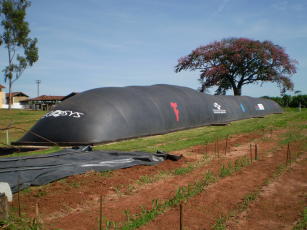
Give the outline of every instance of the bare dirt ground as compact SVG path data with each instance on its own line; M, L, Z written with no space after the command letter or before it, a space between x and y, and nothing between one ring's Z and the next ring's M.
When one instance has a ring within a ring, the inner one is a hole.
M189 185L202 178L205 172L209 170L217 175L221 166L242 156L250 156L249 149L251 144L257 143L260 159L245 168L210 185L202 192L183 203L184 213L184 229L210 229L219 217L226 216L237 207L247 194L260 190L259 197L249 206L247 210L232 217L227 223L229 229L285 229L294 225L306 202L306 184L307 172L305 154L302 154L298 163L292 164L291 168L271 183L265 183L268 179L273 178L277 167L285 161L286 148L278 143L281 134L287 130L280 130L264 135L260 132L236 135L228 138L228 148L225 156L226 140L220 140L218 144L212 143L207 146L195 146L191 148L174 152L174 154L183 155L182 159L176 162L167 161L155 166L138 166L106 173L90 172L81 175L73 176L45 186L33 188L20 193L22 212L33 218L36 204L39 204L40 215L46 229L98 229L99 205L100 196L102 196L103 215L112 221L123 222L127 220L124 210L129 210L131 214L140 213L143 208L150 208L154 199L165 201L174 195L178 187ZM167 210L140 229L179 229L179 217L178 206ZM207 153L208 159L188 173L178 175L169 172L182 167L200 162ZM303 144L298 142L292 148L293 153L299 153ZM150 183L142 182L141 177L158 178ZM157 177L162 171L164 176ZM12 206L17 206L16 199Z

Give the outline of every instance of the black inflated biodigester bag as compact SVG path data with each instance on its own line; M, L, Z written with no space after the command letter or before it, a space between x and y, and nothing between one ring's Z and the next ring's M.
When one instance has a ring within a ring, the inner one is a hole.
M165 133L177 130L191 128L206 125L220 123L225 123L236 120L262 116L273 113L279 113L283 110L273 101L260 98L255 98L244 96L214 96L198 92L192 89L185 87L169 85L155 85L151 86L109 87L89 90L69 98L58 105L51 111L41 118L17 143L18 144L43 145L52 145L52 142L62 145L76 145L101 143L130 138Z

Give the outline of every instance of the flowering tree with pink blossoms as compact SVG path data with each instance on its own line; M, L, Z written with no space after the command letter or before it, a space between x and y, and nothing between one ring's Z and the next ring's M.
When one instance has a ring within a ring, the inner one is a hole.
M180 58L175 68L175 72L180 72L184 70L188 70L192 71L199 70L200 74L199 80L201 84L200 92L204 92L208 87L217 86L216 94L226 94L227 90L232 89L235 95L241 95L242 86L247 84L269 82L277 83L283 93L287 90L293 90L293 83L290 78L296 71L297 60L290 59L283 48L274 44L270 41L260 41L243 38L229 38L202 46L194 50L188 55Z

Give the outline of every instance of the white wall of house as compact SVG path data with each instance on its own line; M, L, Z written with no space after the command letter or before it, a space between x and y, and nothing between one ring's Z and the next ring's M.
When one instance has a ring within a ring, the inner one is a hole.
M19 103L13 103L11 106L12 109L24 109L24 106ZM2 107L4 109L8 109L9 105L7 104L3 104Z

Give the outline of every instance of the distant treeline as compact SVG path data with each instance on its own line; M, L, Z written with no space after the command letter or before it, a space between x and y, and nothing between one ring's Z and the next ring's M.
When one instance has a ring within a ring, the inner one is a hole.
M300 103L302 108L307 108L307 95L299 95L295 96L285 95L281 97L272 97L266 96L262 97L265 98L273 100L279 104L280 105L284 107L299 107L299 105Z

